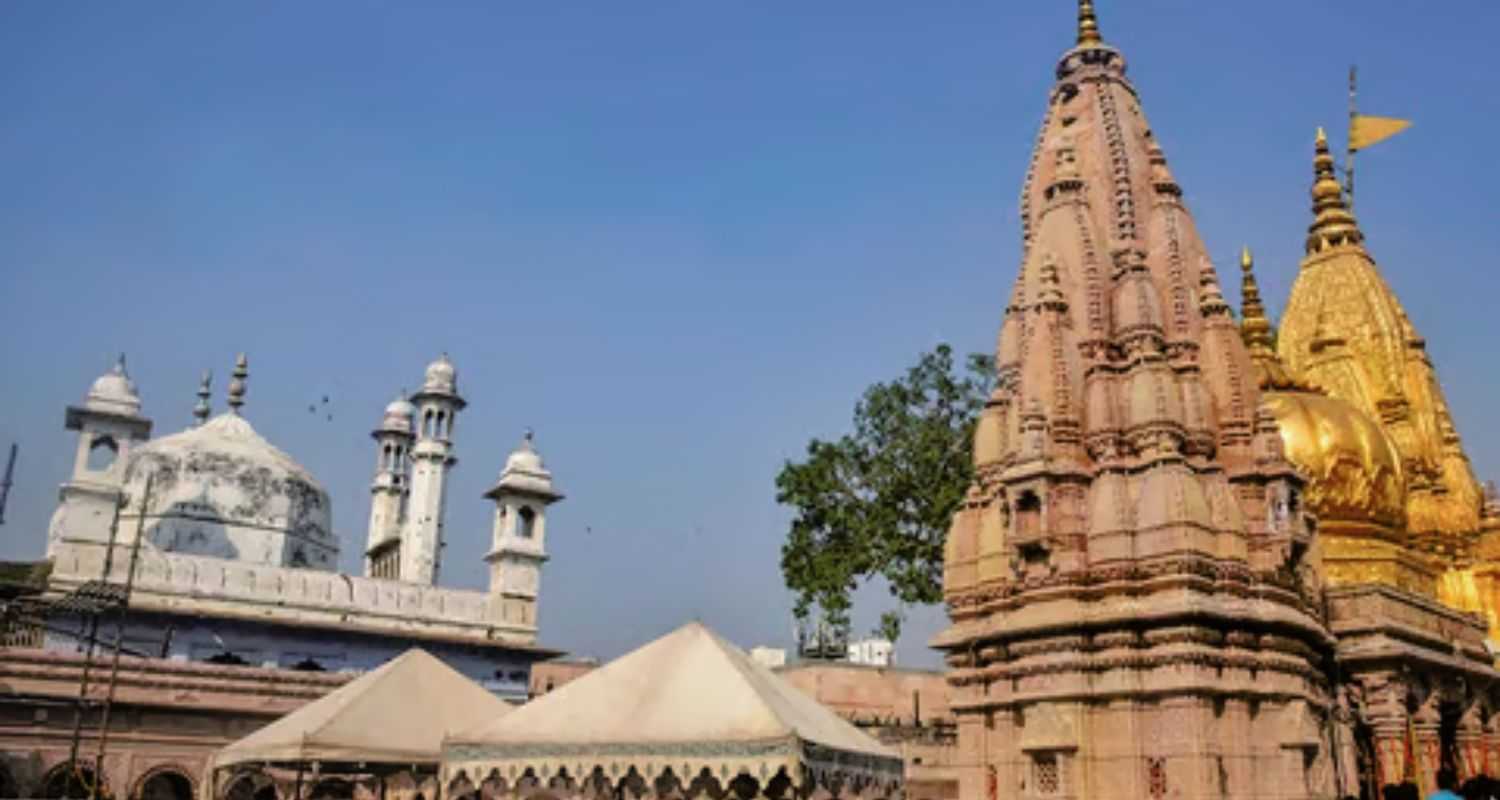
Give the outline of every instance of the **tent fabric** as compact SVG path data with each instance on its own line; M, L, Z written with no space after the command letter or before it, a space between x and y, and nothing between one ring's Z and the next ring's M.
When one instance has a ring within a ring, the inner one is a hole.
M245 763L287 763L294 762L437 763L443 738L453 731L467 729L513 712L513 707L424 650L412 649L370 672L218 751L212 763L216 769Z
M690 623L496 720L451 736L444 748L443 773L449 781L461 771L476 785L493 771L510 780L528 768L545 777L565 768L575 779L601 766L607 774L623 774L633 767L648 782L669 767L679 779L689 780L705 768L723 780L743 773L765 780L783 768L794 781L804 779L809 772L855 773L885 781L900 780L902 765L898 755L794 687L699 623Z

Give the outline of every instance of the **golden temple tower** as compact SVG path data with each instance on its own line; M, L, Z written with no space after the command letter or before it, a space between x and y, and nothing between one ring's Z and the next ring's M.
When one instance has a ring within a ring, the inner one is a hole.
M1405 543L1428 562L1435 583L1429 587L1398 581L1394 574L1365 574L1363 579L1397 582L1430 595L1436 593L1446 604L1464 611L1486 614L1492 631L1500 633L1494 595L1484 590L1489 578L1476 579L1475 558L1481 532L1484 499L1462 445L1424 342L1370 255L1361 229L1345 201L1325 133L1320 129L1316 138L1312 195L1314 218L1306 242L1306 251L1280 326L1279 354L1294 375L1318 386L1376 420L1400 456L1404 481ZM1339 487L1355 503L1375 507L1387 500L1383 487L1353 483Z
M963 766L960 797L1304 797L1335 794L1328 721L1333 704L1324 670L1335 642L1322 621L1319 567L1299 474L1285 458L1272 403L1263 403L1256 367L1219 289L1219 280L1117 49L1104 42L1092 2L1081 0L1076 45L1062 55L1022 192L1023 256L997 341L997 386L976 427L976 478L946 538L944 587L953 625L932 642L947 653Z

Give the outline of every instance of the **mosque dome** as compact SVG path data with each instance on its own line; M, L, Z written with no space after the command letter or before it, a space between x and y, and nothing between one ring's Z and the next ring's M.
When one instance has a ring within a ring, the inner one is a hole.
M445 352L426 367L423 393L456 394L456 369Z
M141 411L141 401L134 384L126 372L123 354L113 367L94 381L85 398L84 407L91 411L134 416Z
M147 543L165 551L227 559L245 563L333 570L337 566L338 546L331 526L331 506L327 492L304 467L260 436L239 413L229 412L182 432L149 442L135 449L125 462L123 487L129 502L122 514L120 531L134 531L134 519L145 517ZM148 477L151 481L149 505L145 505Z
M1374 527L1388 531L1399 531L1405 528L1405 481L1399 454L1382 429L1370 417L1344 401L1309 391L1267 391L1262 399L1277 421L1286 456L1308 479L1305 494L1306 505L1318 518L1323 529L1346 527Z
M560 500L563 496L554 489L550 471L546 469L540 456L535 450L533 433L528 429L521 443L509 456L496 484L485 496L492 497L509 492L533 495Z
M380 426L377 433L389 432L409 435L413 434L413 423L416 413L416 408L406 397L404 391L402 396L390 403L385 409Z

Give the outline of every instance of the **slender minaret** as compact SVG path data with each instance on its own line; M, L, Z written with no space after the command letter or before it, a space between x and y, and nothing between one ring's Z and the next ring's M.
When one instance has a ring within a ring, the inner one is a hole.
M552 478L534 447L532 432L528 430L518 448L509 456L496 484L485 496L496 503L491 551L484 557L490 566L490 590L500 621L535 628L541 566L547 559L545 544L545 517L547 507L564 497L553 487Z
M379 426L371 434L377 445L377 469L371 489L372 494L366 565L366 575L373 578L400 579L400 541L402 518L409 487L409 459L413 435L413 420L417 410L404 393L387 406Z
M441 554L445 507L447 471L458 462L453 454L452 433L456 414L467 405L457 392L455 367L445 353L427 367L423 388L411 398L416 408L416 440L411 452L411 482L407 513L403 527L400 560L400 576L403 581L428 585L436 584Z

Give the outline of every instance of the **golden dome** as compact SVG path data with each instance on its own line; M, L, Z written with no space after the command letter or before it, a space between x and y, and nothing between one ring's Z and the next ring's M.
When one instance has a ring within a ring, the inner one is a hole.
M1344 401L1308 391L1269 391L1262 398L1277 421L1287 458L1308 478L1304 496L1307 508L1318 516L1320 530L1375 526L1392 533L1405 530L1405 483L1399 454L1381 428L1369 417Z

